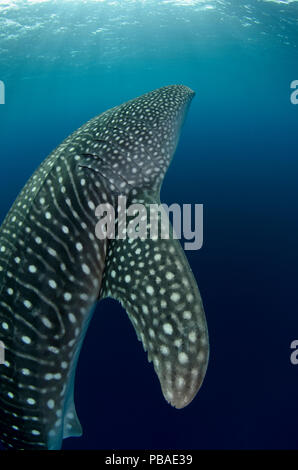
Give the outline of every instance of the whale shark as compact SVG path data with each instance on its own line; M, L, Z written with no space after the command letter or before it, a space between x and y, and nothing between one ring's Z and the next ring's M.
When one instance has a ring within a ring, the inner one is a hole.
M176 148L183 123L195 92L183 85L170 85L155 90L110 109L90 120L64 140L41 164L28 181L10 209L0 229L0 339L5 348L5 359L0 366L0 439L6 448L23 449L60 449L64 438L82 435L82 429L75 410L74 397L75 372L80 350L97 301L107 297L117 299L125 309L145 350L158 376L165 399L175 408L182 408L189 404L198 392L206 372L209 354L208 332L204 310L198 286L180 243L173 235L165 239L160 236L149 238L116 237L99 239L95 233L97 207L101 204L109 204L117 210L117 198L125 195L129 204L141 204L146 207L160 202L160 191L163 180Z

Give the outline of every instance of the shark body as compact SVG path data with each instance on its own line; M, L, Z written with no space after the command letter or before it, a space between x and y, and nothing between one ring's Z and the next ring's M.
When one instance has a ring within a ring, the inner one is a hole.
M130 203L159 203L159 194L162 181L176 147L181 127L194 92L181 84L158 89L109 110L89 121L65 140L40 166L27 183L4 220L0 230L0 340L5 344L5 362L0 367L0 439L6 447L18 449L60 449L64 437L79 436L82 432L73 401L73 391L76 365L83 339L96 302L107 295L118 299L126 310L159 378L164 396L174 407L181 408L187 405L197 393L206 372L209 351L206 321L199 291L181 246L177 240L126 239L100 240L95 236L95 209L99 204L108 203L115 207L118 195L125 195Z

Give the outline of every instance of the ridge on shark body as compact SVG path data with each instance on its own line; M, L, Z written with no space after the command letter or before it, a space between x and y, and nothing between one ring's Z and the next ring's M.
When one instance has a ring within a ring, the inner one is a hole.
M0 367L0 439L5 446L17 449L60 449L63 438L81 435L82 430L76 414L73 396L75 372L80 349L95 305L99 299L109 296L119 300L125 309L157 373L165 399L177 408L183 408L194 398L203 381L207 367L209 351L207 326L199 290L181 246L176 239L98 239L95 235L95 209L99 204L108 203L115 207L118 195L125 195L129 203L139 203L147 207L153 203L158 203L161 185L177 144L181 128L194 92L186 86L170 85L153 91L115 107L90 120L61 143L44 161L28 181L5 218L0 230L0 339L5 346L5 362Z

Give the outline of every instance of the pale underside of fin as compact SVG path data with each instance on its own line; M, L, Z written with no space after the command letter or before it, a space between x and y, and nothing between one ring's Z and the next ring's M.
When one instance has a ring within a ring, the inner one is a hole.
M77 353L77 357L74 362L71 372L69 383L67 389L65 408L63 424L63 439L69 437L78 437L82 435L82 428L76 412L74 401L74 395L75 375L77 363L79 352L81 348L81 345L79 345L79 350Z
M77 416L77 415L74 403L73 390L72 392L72 397L69 403L66 413L65 413L63 429L63 440L64 438L73 437L78 437L82 435L82 427Z
M80 353L85 336L96 306L95 303L87 316L87 317L79 338L77 348L73 358L66 390L63 412L61 409L62 420L61 425L49 432L48 441L48 450L56 450L61 448L62 439L70 437L79 437L83 434L82 427L78 418L74 402L74 393L76 369Z

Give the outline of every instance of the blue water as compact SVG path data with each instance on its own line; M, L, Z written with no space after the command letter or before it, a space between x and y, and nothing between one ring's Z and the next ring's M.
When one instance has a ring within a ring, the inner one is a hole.
M298 78L298 1L282 1L190 0L96 1L4 1L0 0L0 79L6 84L6 105L0 105L1 164L0 181L0 219L4 218L16 196L36 167L65 137L90 118L113 106L164 85L179 83L187 85L196 91L176 154L162 187L162 202L204 203L204 243L201 250L186 252L201 292L209 328L211 353L209 366L203 386L194 401L182 411L171 408L163 399L157 377L147 359L124 310L113 300L104 300L97 308L82 348L76 379L76 407L84 432L83 437L64 440L63 449L184 449L219 449L298 448L298 367L290 363L290 343L298 337L298 251L297 247L298 107L290 103L290 83Z

